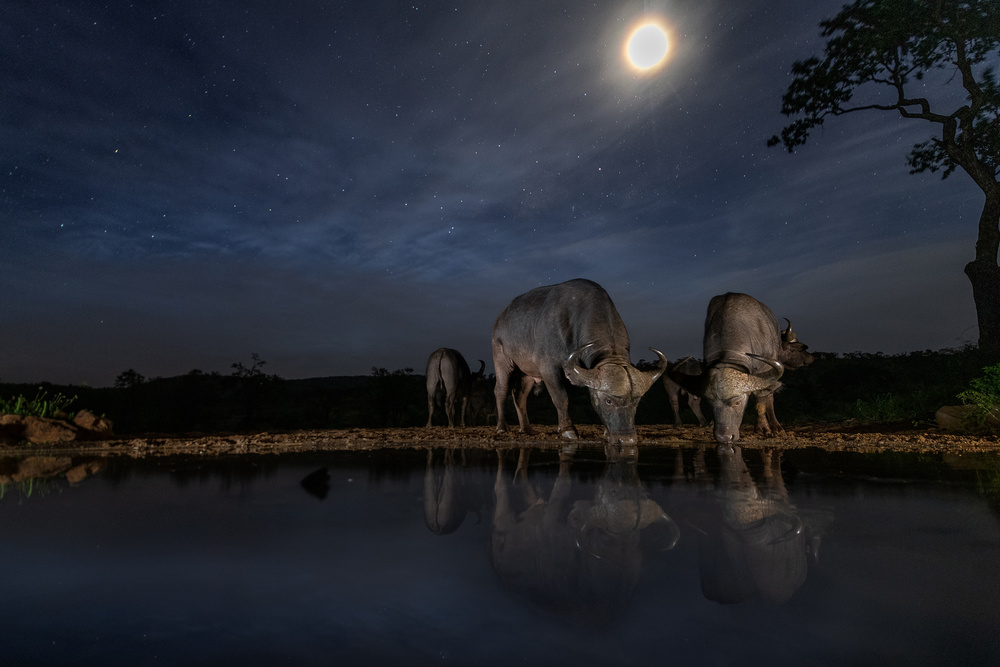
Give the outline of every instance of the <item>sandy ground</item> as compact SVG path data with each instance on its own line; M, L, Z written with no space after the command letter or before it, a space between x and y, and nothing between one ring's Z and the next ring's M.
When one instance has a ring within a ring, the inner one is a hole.
M528 447L555 448L567 442L558 437L555 426L537 426L535 435L527 436L514 429L498 435L494 427L366 429L321 430L219 435L188 434L184 436L151 434L143 437L72 443L66 446L7 449L1 455L57 453L61 454L122 455L139 457L175 454L215 455L314 451L361 450L438 447L491 449ZM740 443L744 449L774 448L783 450L806 447L818 447L830 450L868 452L897 451L920 452L1000 452L1000 436L973 437L933 428L866 426L847 424L790 426L785 434L768 439L745 433ZM714 445L709 427L656 425L638 427L639 447L665 447ZM602 426L578 425L581 445L604 445Z

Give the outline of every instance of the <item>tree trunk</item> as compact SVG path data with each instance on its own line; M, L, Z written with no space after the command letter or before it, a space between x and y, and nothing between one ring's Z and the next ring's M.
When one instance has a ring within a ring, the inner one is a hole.
M966 265L965 271L972 284L974 301L976 306L979 329L979 348L985 355L989 363L1000 363L1000 269L995 262L991 265L976 260Z
M1000 267L997 262L1000 249L1000 183L986 192L986 200L980 220L975 260L966 265L965 272L971 281L979 328L979 348L985 355L988 363L1000 363Z

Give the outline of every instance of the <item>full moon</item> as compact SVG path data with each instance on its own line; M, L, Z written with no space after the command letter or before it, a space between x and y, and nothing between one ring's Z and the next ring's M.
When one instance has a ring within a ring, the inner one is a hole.
M628 59L633 66L641 70L650 70L661 64L665 58L668 50L668 43L667 36L663 29L654 24L645 24L636 29L628 39L626 49Z

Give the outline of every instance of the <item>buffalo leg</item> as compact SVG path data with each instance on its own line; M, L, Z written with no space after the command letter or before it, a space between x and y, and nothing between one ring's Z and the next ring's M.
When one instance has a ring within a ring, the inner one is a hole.
M762 397L757 395L756 399L757 423L755 433L766 436L776 435L783 432L783 429L777 420L774 411L774 393L769 393Z
M774 394L772 393L767 398L765 403L766 407L766 414L770 427L775 435L784 433L784 429L777 420L774 409Z
M566 439L578 439L579 435L569 416L569 395L560 377L561 369L555 373L543 374L543 380L556 409L558 418L558 430L561 436Z
M530 435L534 433L529 421L527 413L527 402L529 394L534 385L534 381L531 377L523 376L521 380L521 387L519 392L514 397L515 408L518 418L521 432Z
M679 398L677 392L672 392L668 390L668 396L671 408L672 408L674 416L674 426L679 427L683 424L680 415Z
M453 371L449 370L449 372L443 374L443 382L445 389L445 410L449 428L455 427L455 415L456 405L458 398L458 391L459 391ZM451 365L447 366L450 370Z
M512 364L495 345L493 350L494 354L494 364L496 372L496 383L494 388L495 400L497 412L497 423L496 432L501 433L507 431L507 425L505 419L505 406L510 378L513 368Z
M437 388L436 381L432 384L428 383L427 387L428 401L428 412L429 414L426 428L431 428L435 407Z
M688 403L689 407L695 415L698 420L700 426L702 427L706 426L707 422L700 408L701 398L692 394L688 393Z
M456 402L455 395L450 393L446 396L445 403L445 411L449 428L453 428L454 424L455 402Z

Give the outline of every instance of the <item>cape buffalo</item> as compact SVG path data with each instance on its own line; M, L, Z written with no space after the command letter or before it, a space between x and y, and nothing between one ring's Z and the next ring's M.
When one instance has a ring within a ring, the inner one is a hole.
M715 415L714 436L719 443L728 444L739 440L739 429L749 395L755 395L758 417L756 431L766 436L783 430L774 413L773 393L781 387L779 380L785 369L794 369L810 364L814 359L807 351L807 346L798 341L789 322L788 328L782 331L772 310L751 296L737 293L714 296L708 306L704 336L704 370L698 377L675 372L679 363L670 369L669 376L684 388L708 400Z
M471 425L488 425L496 418L495 405L493 398L493 380L492 376L481 381L475 381L469 395L468 406L468 417Z
M674 415L674 425L678 427L682 426L680 402L680 397L685 395L689 407L696 417L700 426L704 427L707 423L700 408L701 397L686 390L669 376L665 374L661 379ZM700 364L695 359L688 357L685 362L679 362L675 367L675 372L683 369L676 367L691 368L695 370L694 375L701 372Z
M477 374L472 375L466 361L458 351L450 348L439 348L429 357L426 374L426 381L429 417L426 427L431 428L436 403L442 398L449 427L454 427L456 404L461 403L460 426L465 427L465 414L470 392L475 380L481 379L486 364L480 359L481 367Z
M651 349L660 359L659 368L645 373L631 365L628 332L608 293L599 285L589 280L575 279L560 284L536 288L517 297L499 314L493 327L492 346L496 376L495 397L498 417L497 432L506 431L504 405L512 374L521 376L520 393L512 392L521 432L533 434L526 411L528 392L543 382L557 410L559 432L564 438L575 439L579 434L569 418L567 382L588 388L593 406L604 424L610 443L633 444L636 440L634 417L638 401L666 369L667 361L661 352Z

